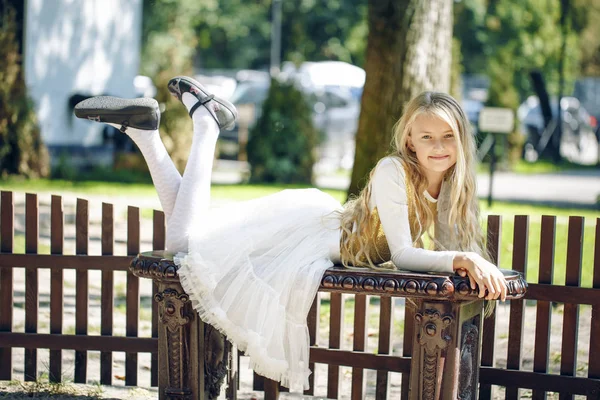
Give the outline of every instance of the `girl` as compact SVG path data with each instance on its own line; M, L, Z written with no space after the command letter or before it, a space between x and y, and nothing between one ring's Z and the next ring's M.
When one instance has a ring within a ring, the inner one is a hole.
M358 197L344 206L328 195L315 189L285 190L274 195L209 210L211 169L219 128L233 128L237 114L232 104L208 93L203 86L191 78L175 77L169 83L169 90L186 106L193 121L193 139L189 159L182 177L167 154L158 132L159 118L158 104L152 99L129 100L110 97L95 97L77 104L75 114L79 117L111 124L130 136L140 149L147 163L167 220L167 251L174 253L182 285L202 319L220 330L248 356L255 371L288 387L308 387L309 338L306 318L324 271L335 263L372 267L391 260L397 268L469 276L472 288L479 284L481 298L487 293L487 299L506 298L506 284L500 270L479 255L483 250L483 240L478 218L474 164L475 145L464 112L452 96L427 91L412 100L394 130L394 151L379 162L372 172L368 184ZM424 240L429 242L432 250L423 249Z

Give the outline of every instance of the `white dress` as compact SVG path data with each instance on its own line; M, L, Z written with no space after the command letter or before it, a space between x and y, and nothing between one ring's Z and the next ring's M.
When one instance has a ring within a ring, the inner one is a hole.
M261 375L280 382L287 387L308 389L309 336L306 319L322 277L339 253L339 216L342 206L331 196L316 189L287 190L265 197L212 209L209 216L193 232L189 232L189 253L178 253L175 262L180 266L179 273L182 285L202 320L216 327L250 357L251 368Z
M182 286L202 320L217 328L250 357L251 367L259 374L277 381L286 387L308 389L309 336L306 318L325 271L339 260L340 220L341 204L329 195L315 189L285 190L269 196L213 209L189 235L189 253L180 253L175 257ZM404 169L396 158L387 157L379 163L373 176L370 209L377 207L393 263L400 268L419 271L452 272L453 251L432 251L413 248L410 230ZM439 213L441 205L438 201L438 220L436 226L436 239L447 243L451 236L449 228L441 229L445 213ZM442 187L439 200L449 192Z

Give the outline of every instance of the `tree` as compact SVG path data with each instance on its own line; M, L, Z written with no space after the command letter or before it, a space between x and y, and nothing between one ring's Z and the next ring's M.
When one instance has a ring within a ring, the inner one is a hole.
M15 174L31 177L47 176L49 172L49 159L47 151L42 142L39 128L32 103L28 97L21 62L19 43L17 36L18 29L15 9L8 3L4 3L0 8L0 50L1 54L0 59L0 106L0 175Z
M494 46L488 51L489 56L487 69L490 80L489 96L487 104L491 106L510 108L516 113L520 103L532 92L531 70L540 70L548 87L548 93L557 95L563 92L563 86L572 87L579 70L578 32L582 29L581 8L575 9L565 15L561 4L564 0L547 1L543 0L526 0L516 3L506 0L499 0L489 3L486 20L488 45ZM509 160L513 162L521 157L523 136L515 125L515 131L508 136L509 152ZM554 152L558 155L559 142L555 141Z
M362 100L358 131L356 137L356 153L349 194L357 194L365 183L365 179L378 160L389 153L393 126L401 115L405 106L410 99L424 90L449 91L452 41L452 0L433 0L425 2L418 0L370 0L368 8L368 22L369 30L365 65L366 77Z

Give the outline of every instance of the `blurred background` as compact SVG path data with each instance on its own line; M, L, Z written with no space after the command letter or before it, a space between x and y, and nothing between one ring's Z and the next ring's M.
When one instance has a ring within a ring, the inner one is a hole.
M90 96L156 97L162 109L161 135L178 168L183 171L191 139L191 125L184 109L170 97L165 84L174 75L190 75L240 108L240 119L234 131L220 133L215 178L226 183L253 182L318 184L356 193L376 160L388 152L392 125L399 118L406 100L422 90L449 91L464 107L478 141L483 176L493 151L500 172L526 174L573 172L597 179L584 182L597 190L588 189L587 206L597 205L599 154L600 81L600 0L473 0L399 1L390 6L383 0L326 0L320 1L242 0L1 0L0 61L0 171L4 177L50 178L69 180L99 179L132 182L149 182L144 162L132 142L113 128L76 119L71 112L76 103ZM513 130L499 137L479 130L479 114L484 107L507 107L516 116ZM498 177L499 194L502 198L502 174Z
M484 227L486 214L503 216L498 265L510 270L514 254L515 215L528 215L527 281L537 282L541 255L549 253L541 244L541 215L557 216L551 258L554 262L553 284L565 284L567 254L577 254L566 246L581 245L581 284L592 288L600 210L600 0L55 0L0 0L0 190L14 193L14 220L14 253L26 253L26 193L34 193L39 222L38 254L51 253L51 195L60 195L65 234L63 254L76 254L77 197L89 199L89 224L85 225L88 255L104 254L103 234L104 203L108 203L114 227L114 255L129 255L129 216L139 212L140 252L153 249L153 210L161 207L143 158L129 137L110 127L73 117L73 106L91 96L154 97L161 106L161 136L178 169L183 172L191 144L192 124L186 110L167 90L167 81L177 75L193 76L214 93L233 102L241 114L235 130L221 132L215 157L211 198L214 206L255 198L290 188L317 186L342 202L361 189L377 160L389 153L393 127L409 99L426 89L451 93L463 105L478 143L478 190ZM14 274L15 332L25 329L25 269ZM114 282L116 321L125 321L126 278L123 272ZM101 279L90 278L92 319L99 318ZM49 327L49 286L39 287L46 308L40 308L40 326ZM552 340L550 370L561 371L560 340ZM67 302L63 332L75 332L74 302ZM587 375L587 345L579 343L577 375ZM150 357L140 361L140 387L150 387ZM499 304L497 329L508 332L508 304ZM140 314L140 335L150 335L150 311ZM140 290L148 311L153 289L149 280ZM17 379L23 378L23 351L15 349ZM575 215L585 217L580 240L570 218ZM65 291L75 291L75 273L65 276ZM495 352L503 355L509 333L503 333ZM155 392L145 397L138 392L129 397L118 393L111 398L156 398ZM581 318L580 331L590 333L590 317ZM125 371L125 354L114 358L119 371ZM98 362L90 362L90 376L100 376ZM115 323L115 334L125 334L125 323ZM490 128L489 115L503 115L492 123L503 128ZM115 374L116 385L124 385L124 373ZM531 350L523 363L532 366ZM41 358L43 374L47 369L47 358ZM562 314L563 306L555 303L556 312ZM100 333L99 322L89 325ZM551 319L561 325L563 317Z

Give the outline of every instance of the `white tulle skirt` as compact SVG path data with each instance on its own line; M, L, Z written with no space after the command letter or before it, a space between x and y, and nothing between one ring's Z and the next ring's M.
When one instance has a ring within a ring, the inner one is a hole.
M214 209L189 233L189 252L179 253L175 259L183 287L201 318L221 331L249 357L251 366L258 374L280 382L287 387L308 389L309 336L306 319L324 271L333 265L332 259L339 257L339 214L335 212L341 209L340 203L327 194L315 189L289 190L254 200L237 203Z

